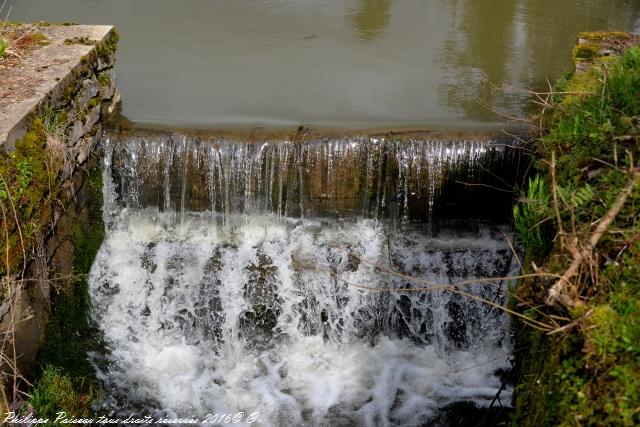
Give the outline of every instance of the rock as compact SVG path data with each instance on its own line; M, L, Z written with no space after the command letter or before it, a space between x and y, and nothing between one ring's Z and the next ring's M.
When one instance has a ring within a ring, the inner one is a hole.
M97 96L100 91L100 87L97 79L94 77L92 78L83 80L82 85L80 89L78 94L73 102L72 107L69 111L69 117L73 118L80 112L86 109L91 99Z
M72 127L69 133L69 144L70 146L74 146L77 142L84 134L84 126L82 120L77 119L73 123Z
M116 88L116 76L115 69L111 68L103 71L99 74L98 79L99 84L100 88L100 98L103 100L109 100L113 98L115 94Z
M101 137L101 133L102 128L100 124L98 124L95 134L92 136L87 136L83 138L78 145L78 153L76 157L77 164L81 164L85 162L88 158L96 145L99 141Z
M112 67L115 62L115 52L111 52L108 56L108 58L105 58L99 57L98 56L97 63L95 70L99 72L111 67Z
M103 102L104 105L102 111L102 116L103 120L108 120L112 118L120 112L121 106L121 95L119 91L115 90L113 97L111 100Z

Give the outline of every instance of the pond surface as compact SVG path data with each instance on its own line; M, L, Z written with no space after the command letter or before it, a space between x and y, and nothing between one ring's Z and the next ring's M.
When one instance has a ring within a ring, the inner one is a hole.
M553 80L571 66L570 55L578 31L606 29L640 30L640 2L629 0L485 0L323 0L7 0L13 7L10 20L115 24L122 35L118 59L118 83L125 100L125 115L134 121L189 126L288 126L300 123L340 127L429 126L439 128L480 128L500 119L490 108L515 114L523 110L525 96L522 89L544 87L546 76Z

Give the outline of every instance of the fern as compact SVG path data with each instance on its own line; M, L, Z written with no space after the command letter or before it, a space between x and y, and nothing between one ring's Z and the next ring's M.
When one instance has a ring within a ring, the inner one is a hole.
M520 203L514 206L513 211L515 228L520 241L527 247L534 250L546 250L549 244L550 239L547 238L545 223L551 218L550 192L545 180L538 175L532 179L529 179L527 191L520 200Z
M595 197L595 192L591 186L588 183L583 186L573 191L570 187L564 187L558 186L558 194L568 208L575 209L579 208L587 204L592 201Z

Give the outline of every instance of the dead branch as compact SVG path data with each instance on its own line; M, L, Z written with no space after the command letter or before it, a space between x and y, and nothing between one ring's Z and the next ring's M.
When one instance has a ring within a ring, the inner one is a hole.
M467 186L473 186L490 188L490 189L503 192L512 193L516 190L511 189L511 190L501 188L487 184L479 183L470 183L457 180L455 180L455 184L456 183Z
M586 244L579 250L572 251L573 259L572 263L559 280L551 287L546 302L549 306L559 303L567 307L575 307L578 303L577 299L567 294L567 288L572 286L570 281L577 273L584 260L590 259L593 250L610 225L614 220L624 205L627 199L637 185L640 184L640 172L635 171L632 175L631 179L621 192L607 213L599 223Z
M575 327L579 326L587 317L591 316L593 310L589 310L586 314L575 320L563 326L548 332L547 335L552 335L567 331L574 328Z
M508 237L504 232L503 230L502 234L508 244L510 249L520 268L521 271L522 269L522 263L511 241Z

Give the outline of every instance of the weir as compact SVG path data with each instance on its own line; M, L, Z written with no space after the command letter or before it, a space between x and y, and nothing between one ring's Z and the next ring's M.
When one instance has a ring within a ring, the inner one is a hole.
M510 230L499 217L485 215L485 204L510 204L510 194L490 188L507 183L516 176L518 158L507 140L456 139L449 140L356 136L306 141L279 140L248 143L170 135L104 139L104 214L107 233L90 274L90 292L96 321L104 336L106 354L91 354L104 390L103 406L123 415L135 411L160 416L219 413L259 412L258 425L391 425L416 426L435 422L441 410L456 402L469 402L486 408L503 386L500 375L510 367L511 344L507 317L494 304L506 303L506 280L476 281L480 278L509 276L518 270L506 240ZM484 197L484 202L457 214L458 223L447 217L450 207L466 196L469 207ZM453 197L447 190L458 185L466 191ZM509 402L510 388L501 391L502 402Z
M165 212L207 211L225 214L272 213L282 217L324 217L335 218L356 217L401 219L426 223L459 218L472 218L508 221L511 207L513 186L521 168L518 150L513 148L513 139L460 136L448 139L426 135L410 135L350 136L326 138L264 140L259 142L242 142L221 138L197 138L178 134L126 138L114 141L112 170L119 204L133 208L156 207Z

